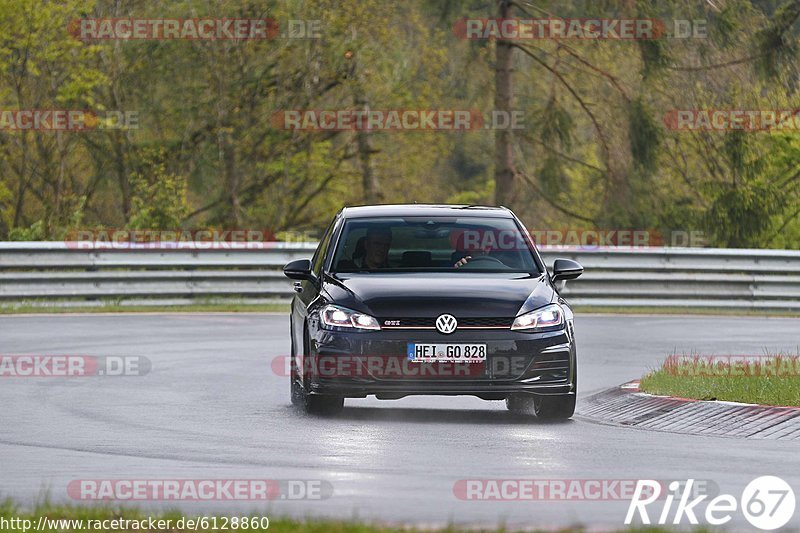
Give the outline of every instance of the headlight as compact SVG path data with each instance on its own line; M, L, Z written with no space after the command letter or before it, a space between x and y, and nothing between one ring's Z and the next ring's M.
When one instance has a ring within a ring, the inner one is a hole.
M320 312L320 317L324 328L335 330L343 328L352 329L375 330L381 330L377 319L369 315L361 313L342 307L328 304Z
M563 325L563 312L560 306L556 304L551 304L541 308L516 317L511 327L512 330L522 330L533 331L540 330Z

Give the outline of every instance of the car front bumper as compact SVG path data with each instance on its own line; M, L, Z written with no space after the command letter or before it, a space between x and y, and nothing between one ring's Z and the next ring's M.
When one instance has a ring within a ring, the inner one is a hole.
M472 395L487 399L502 399L513 393L556 394L576 394L576 352L571 323L563 328L555 331L539 333L516 332L509 329L460 330L446 336L430 330L384 330L371 332L346 332L318 329L312 332L310 349L302 364L309 393L354 397L376 396L382 399L399 398L410 395ZM485 363L422 363L409 361L407 355L408 343L469 344L485 344L487 350Z

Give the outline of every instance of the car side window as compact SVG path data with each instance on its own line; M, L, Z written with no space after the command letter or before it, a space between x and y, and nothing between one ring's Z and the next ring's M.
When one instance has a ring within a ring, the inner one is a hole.
M329 226L323 236L312 260L312 271L318 276L320 276L322 266L326 257L329 244L334 231L333 230L336 220L334 220Z

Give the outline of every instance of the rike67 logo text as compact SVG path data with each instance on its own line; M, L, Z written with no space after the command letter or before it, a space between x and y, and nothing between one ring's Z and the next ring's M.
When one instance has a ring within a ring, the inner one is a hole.
M787 524L794 514L796 504L795 495L790 485L781 478L773 476L762 476L751 481L744 489L739 499L729 494L721 494L706 502L708 495L704 494L692 499L694 479L688 479L685 485L676 481L670 483L666 497L662 497L660 483L652 480L639 480L625 519L625 524L631 524L637 514L641 523L651 525L651 518L648 512L648 506L658 501L662 507L656 523L662 525L669 523L676 525L683 524L685 519L689 524L699 525L698 515L705 519L705 523L715 526L724 525L732 520L734 513L741 512L750 524L761 530L775 530Z

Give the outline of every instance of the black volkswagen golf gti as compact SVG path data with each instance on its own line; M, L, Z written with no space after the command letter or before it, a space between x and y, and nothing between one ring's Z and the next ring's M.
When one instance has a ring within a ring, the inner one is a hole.
M291 310L291 401L312 413L331 414L342 410L344 399L374 395L379 399L396 399L411 395L472 395L488 400L505 400L510 410L543 418L569 418L574 413L577 390L577 366L572 310L558 292L557 281L577 278L584 269L569 258L556 260L549 274L530 236L516 216L506 208L472 206L384 205L343 208L335 217L322 238L313 258L293 261L284 268L285 275L296 280Z

